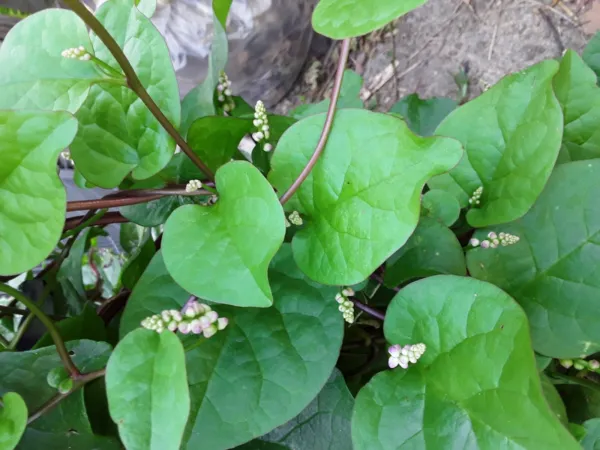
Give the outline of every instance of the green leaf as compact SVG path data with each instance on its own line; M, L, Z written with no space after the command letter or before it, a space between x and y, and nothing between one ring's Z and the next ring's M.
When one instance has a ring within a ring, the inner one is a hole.
M363 103L360 97L360 93L363 83L363 78L351 69L345 69L340 90L340 94L336 106L337 109L348 108L363 108ZM327 111L330 103L330 99L326 99L316 104L308 104L300 105L290 111L289 116L299 119Z
M119 238L120 244L124 251L129 254L135 253L147 240L149 236L149 230L146 228L133 223L125 223L120 226L120 233Z
M600 157L600 133L597 128L600 121L600 89L596 84L597 78L593 71L586 65L576 52L568 49L561 62L559 71L553 81L554 91L563 111L564 121L564 131L561 150L558 160L561 163L578 160L592 159Z
M52 409L28 426L21 440L19 448L28 449L38 449L63 450L68 448L79 449L116 449L120 448L116 442L111 439L94 435L86 414L83 398L83 390L78 390L71 394ZM45 378L50 370L63 365L54 346L25 352L0 352L0 395L10 392L17 392L23 397L30 412L38 410L43 404L56 395L56 390L48 385ZM66 343L77 366L83 373L101 369L106 364L111 348L105 343L81 340Z
M139 225L146 227L151 227L164 224L173 211L183 205L193 204L193 199L184 196L175 195L171 196L166 196L162 198L145 203L120 208L121 214L129 220Z
M27 407L23 399L19 394L12 392L8 392L3 396L0 408L0 448L8 450L15 449L26 427L28 416L28 412Z
M286 205L287 209L300 211L306 224L293 238L294 257L302 271L315 280L326 284L351 285L363 280L405 243L416 227L419 216L420 194L424 184L430 177L448 170L458 162L462 153L459 143L455 140L438 137L424 138L413 135L403 121L393 116L362 110L339 110L337 114L323 154L306 180ZM322 129L325 116L321 114L303 119L291 127L281 139L271 161L273 168L268 178L279 192L284 193L307 164L314 151Z
M548 60L535 65L523 71L508 76L480 96L457 109L448 116L436 130L436 134L455 138L465 145L465 153L459 165L447 174L432 179L428 185L433 189L446 190L457 197L462 207L468 206L468 200L476 189L483 187L480 207L469 209L467 220L472 227L480 227L508 222L519 218L529 210L541 192L554 166L560 146L562 135L562 114L552 89L552 78L558 70L558 62Z
M167 165L175 150L175 142L134 92L127 87L103 84L92 87L89 96L76 114L80 127L77 135L71 146L71 153L79 172L90 182L102 188L115 188L131 172L134 179L142 179L150 177ZM96 13L98 20L106 27L127 56L146 90L173 125L178 126L180 121L180 109L178 85L171 62L168 49L161 35L151 22L133 4L133 0L111 0L100 7ZM121 70L109 51L96 35L91 35L96 57L104 61L116 70Z
M354 400L345 383L343 375L335 368L327 383L316 398L296 417L284 425L280 426L261 438L261 440L277 443L294 450L347 450L352 448L350 425Z
M274 443L258 440L254 440L240 446L236 447L235 446L235 450L293 450L289 447Z
M190 400L187 384L185 358L183 347L178 337L170 331L159 333L144 329L136 329L121 340L110 357L106 371L106 383L110 414L113 420L119 426L119 434L127 450L178 450L190 410Z
M436 219L448 227L454 224L458 219L460 215L460 206L457 199L453 196L445 191L433 189L424 194L422 198L422 206L421 215L430 217Z
M210 301L241 306L268 307L272 302L272 296L267 277L267 271L269 263L281 245L285 234L284 215L276 195L270 185L257 169L247 162L238 161L229 163L219 169L216 174L216 183L220 198L214 206L187 205L179 208L170 216L165 226L162 247L165 263L173 278L184 288L193 294Z
M424 4L427 0L404 0L400 1L376 0L365 2L350 0L320 0L313 14L312 21L313 27L318 33L334 39L341 39L363 35L382 27L397 18Z
M600 79L600 32L597 32L588 43L583 52L582 58L585 62L596 74Z
M61 308L57 308L57 312L66 314L75 315L81 314L84 308L87 298L85 287L83 281L82 267L83 261L83 257L89 244L90 237L90 227L81 232L59 269L56 278L60 286L61 294L64 299L64 303Z
M220 73L224 70L227 63L228 49L228 42L224 24L218 18L226 17L228 12L231 0L222 0L218 2L215 1L213 7L215 10L213 16L213 35L211 48L211 52L208 59L208 68L206 77L204 81L194 88L185 96L181 104L182 110L182 121L180 130L183 136L187 136L188 131L193 122L197 119L206 116L216 115L216 110L214 104L214 95Z
M565 427L568 423L568 419L566 409L564 404L556 388L545 374L540 374L541 385L544 396L550 408Z
M520 308L509 296L493 285L469 278L441 275L414 282L400 291L388 308L384 325L385 338L391 343L403 345L422 342L428 347L418 362L406 370L399 368L377 374L357 395L352 423L352 437L355 450L435 448L452 448L490 449L509 448L563 450L579 448L576 442L555 416L544 399L530 344L527 319Z
M87 96L92 84L108 79L95 66L93 62L64 58L61 54L65 49L83 46L86 50L91 51L92 47L85 24L72 11L61 9L48 9L32 15L16 24L7 35L0 48L0 108L24 109L63 110L76 113ZM43 32L43 46L41 42Z
M495 284L507 292L517 300L527 313L530 323L534 348L540 354L557 358L582 357L600 351L600 330L597 326L596 319L600 301L600 205L597 200L600 194L597 176L600 166L600 160L571 162L557 167L541 196L529 213L522 218L494 231L502 231L521 237L517 244L495 249L474 249L467 253L467 265L472 276ZM482 230L481 235L486 235L491 229Z
M154 15L156 8L156 0L135 0L135 4L138 10L147 17L150 18Z
M600 450L600 418L595 418L587 421L583 424L585 429L586 433L581 442L581 444L584 450Z
M241 140L244 136L252 131L253 127L252 120L220 116L209 116L200 118L193 122L188 132L187 141L194 151L206 164L212 171L216 171L220 167L230 161L237 150ZM194 164L187 157L183 164L189 165Z
M25 272L43 261L57 244L62 233L65 218L66 198L65 191L56 169L56 163L59 153L70 144L77 130L77 122L70 114L63 112L54 112L10 111L0 110L0 202L0 275L9 275Z
M466 275L465 257L460 243L452 231L434 219L422 217L415 231L403 247L390 257L386 263L384 282L386 286L393 287L403 284L410 280L440 274Z
M319 285L306 278L294 264L289 245L284 245L271 264L270 276L275 304L270 308L238 308L221 305L212 306L221 316L230 319L227 328L209 339L188 337L187 366L192 405L188 429L184 438L185 448L204 450L218 450L230 448L260 436L291 419L301 412L318 393L330 375L338 355L343 333L343 321L334 298L338 288ZM126 307L121 326L121 335L138 325L146 317L166 309L180 309L190 297L168 276L158 253L136 287Z
M421 136L431 136L445 117L458 107L457 102L453 99L441 97L435 97L428 99L422 99L415 93L405 97L392 106L389 112L400 114L406 121L411 131Z
M129 289L133 289L137 282L144 272L156 252L156 247L154 242L149 236L139 249L133 254L124 266L121 276L121 279L124 286Z
M56 323L56 325L62 338L65 342L82 339L88 339L94 341L105 341L107 338L104 321L98 315L95 309L91 304L87 304L80 315L67 318ZM36 349L54 345L52 338L47 332L35 345L32 349Z

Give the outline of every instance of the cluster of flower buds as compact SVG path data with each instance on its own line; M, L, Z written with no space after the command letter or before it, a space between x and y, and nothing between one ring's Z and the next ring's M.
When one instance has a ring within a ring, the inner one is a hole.
M476 238L472 238L469 242L472 247L476 247L481 246L481 248L496 248L500 245L505 246L512 245L518 243L520 239L518 236L503 232L498 233L492 232L488 232L488 239L481 241Z
M292 224L296 226L299 226L303 225L303 220L298 212L299 211L294 211L287 217L285 222L286 226L286 227L290 227Z
M341 292L337 294L335 298L339 305L339 311L342 312L344 320L348 323L352 324L354 321L354 303L348 298L355 295L354 289L349 288L344 288Z
M561 359L559 361L561 365L567 369L572 367L577 370L588 370L600 373L600 362L596 360L572 359Z
M194 192L200 190L202 187L202 183L200 180L194 179L188 182L185 189L188 193Z
M252 133L252 137L257 143L263 140L263 139L268 140L270 137L270 132L266 108L265 107L263 102L259 100L256 104L255 109L253 125L256 127L256 131ZM270 152L273 148L270 143L266 142L263 147L264 152Z
M481 186L475 190L469 200L469 204L474 205L480 205L480 199L482 195L483 191L483 186Z
M229 112L233 110L235 106L235 103L232 96L231 86L231 82L224 71L221 71L218 79L217 90L217 99L222 105L224 111Z
M160 333L167 329L174 332L178 331L184 334L203 334L205 338L209 338L226 327L229 319L221 317L207 305L194 300L187 303L184 307L182 311L174 310L166 310L158 314L148 317L141 322L142 327Z
M80 47L64 49L61 53L62 56L69 59L77 59L83 61L87 61L91 60L91 54L82 46L78 46Z
M398 366L407 369L410 363L415 364L424 353L426 350L426 346L423 342L418 344L402 346L398 344L389 347L388 352L390 356L388 362L389 367L393 369Z

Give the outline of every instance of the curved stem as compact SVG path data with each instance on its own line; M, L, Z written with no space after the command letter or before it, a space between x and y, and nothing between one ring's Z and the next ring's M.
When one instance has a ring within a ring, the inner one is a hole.
M44 325L47 329L56 347L58 353L67 371L75 378L81 375L71 358L62 338L54 324L48 316L31 300L19 291L6 284L0 283L0 291L5 292L16 299L27 307Z
M86 24L98 37L108 49L125 74L129 88L134 91L167 132L175 141L181 149L201 171L205 173L210 180L214 179L213 173L193 151L187 143L163 113L145 89L130 63L118 44L106 29L90 11L78 0L64 0L64 3L80 17Z
M351 297L350 299L358 309L360 309L370 315L380 320L385 320L385 314L364 304L355 298Z
M86 228L93 225L103 217L107 213L108 209L103 209L98 212L91 210L84 216L78 225L64 233L61 239L65 239L71 236L76 235ZM89 218L86 216L90 216Z
M310 173L324 149L334 120L335 111L341 88L342 82L350 47L350 39L343 40L340 54L330 102L322 132L314 152L307 164L298 177L281 197L279 202L283 205L291 198Z
M109 224L118 223L124 223L130 221L124 217L118 212L108 212L101 218L97 220L94 224L96 226L104 226ZM65 223L64 230L66 231L76 228L85 216L76 216L67 219Z

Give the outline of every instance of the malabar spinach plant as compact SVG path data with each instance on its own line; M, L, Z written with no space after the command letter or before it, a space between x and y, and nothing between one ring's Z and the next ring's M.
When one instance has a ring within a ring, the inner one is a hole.
M345 68L352 38L373 31L421 4L425 0L321 0L313 15L314 30L342 42L331 97L318 104L299 106L287 117L270 114L261 101L251 106L238 96L224 71L227 60L226 21L231 0L214 0L214 36L207 78L181 101L166 43L149 20L156 6L154 0L108 0L92 14L79 0L63 0L68 9L49 9L24 18L10 31L0 50L0 290L4 295L0 310L0 449L36 449L222 450L531 449L596 449L600 437L600 249L600 36L591 42L582 57L570 49L558 60L543 61L505 78L460 108L452 99L405 97L386 114L363 109L358 94L363 80ZM56 165L60 155L73 161L77 186L113 189L99 200L68 201ZM112 224L120 226L120 252L98 245ZM241 141L254 145L252 151L239 151Z

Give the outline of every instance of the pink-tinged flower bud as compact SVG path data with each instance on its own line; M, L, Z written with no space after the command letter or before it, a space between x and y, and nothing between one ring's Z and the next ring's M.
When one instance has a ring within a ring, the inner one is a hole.
M228 324L228 319L224 317L222 317L217 320L217 326L218 330L222 330L226 328Z
M190 331L190 323L185 321L178 323L178 329L181 333L186 334L188 334Z
M596 360L592 360L588 361L589 368L593 370L597 370L600 369L600 362Z
M478 247L480 244L480 240L476 238L471 238L469 242L472 247Z
M209 338L216 334L218 330L217 326L213 324L203 330L203 333L205 338Z
M199 319L195 319L191 321L190 325L190 329L193 334L199 334L201 333L203 328Z

